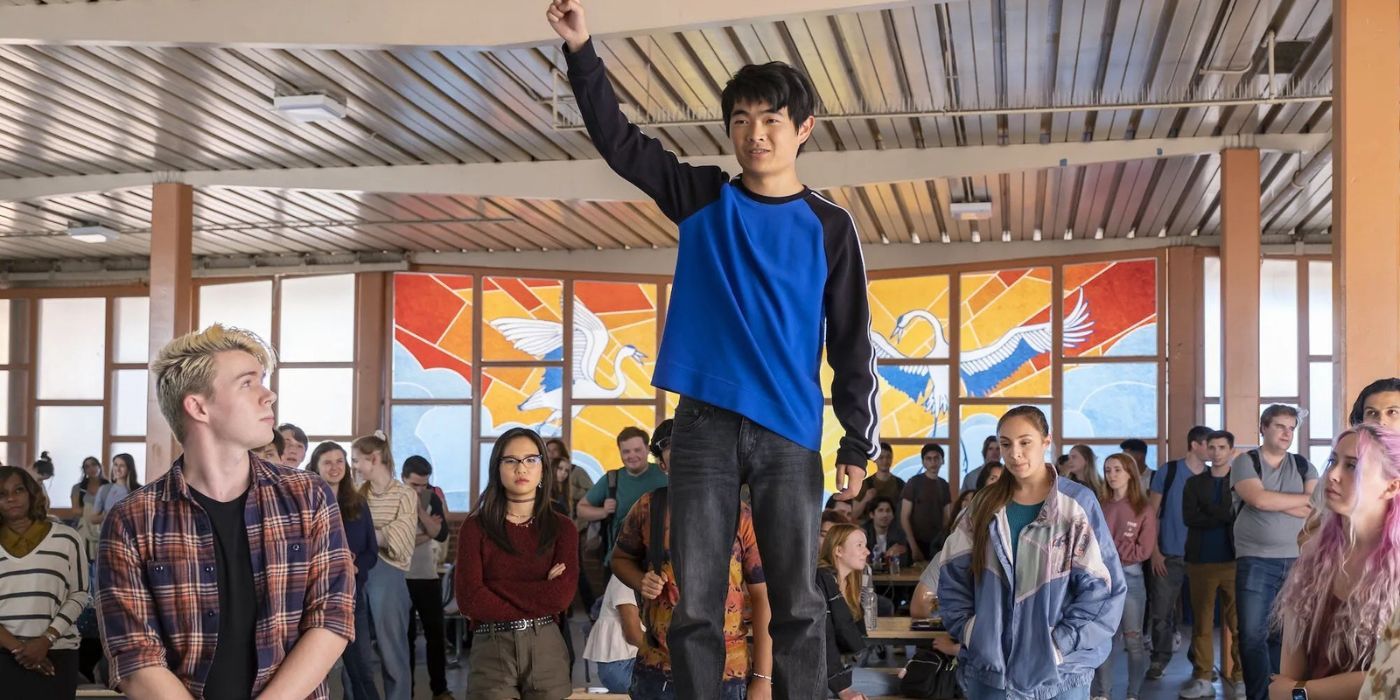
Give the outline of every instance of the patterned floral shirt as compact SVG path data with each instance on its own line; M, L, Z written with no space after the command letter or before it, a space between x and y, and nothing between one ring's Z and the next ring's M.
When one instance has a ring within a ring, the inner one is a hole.
M729 587L725 604L724 631L726 654L724 681L748 678L750 656L747 639L749 625L746 586L765 583L750 508L741 504L740 518L729 564ZM667 635L679 593L675 587L675 573L669 556L670 513L668 508L665 530L665 562L661 570L668 582L661 596L643 605L642 616L647 632L637 658L638 665L669 673L671 666ZM650 539L652 492L639 498L624 521L616 544L617 550L639 562L644 561Z
M103 522L97 568L97 608L105 654L110 661L113 687L144 667L163 666L175 674L194 697L201 697L218 641L219 601L214 536L209 517L191 495L180 458L165 475L130 495L112 510ZM351 641L354 637L354 576L336 499L326 484L316 475L263 462L250 455L251 483L244 512L259 616L255 636L258 665L253 686L254 695L261 693L304 631L323 627ZM310 697L319 700L330 697L323 681Z
M1398 609L1377 643L1372 661L1363 683L1358 700L1388 700L1400 696L1400 609Z

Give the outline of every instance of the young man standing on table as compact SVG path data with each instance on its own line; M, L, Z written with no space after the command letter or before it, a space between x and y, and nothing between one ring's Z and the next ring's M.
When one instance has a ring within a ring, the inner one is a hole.
M593 45L579 0L556 0L547 7L547 18L565 43L568 76L590 139L612 169L653 199L665 215L679 225L679 249L667 323L652 383L681 397L675 415L670 501L677 527L671 551L681 596L669 634L678 698L717 698L725 661L724 628L727 567L739 521L741 485L749 485L757 541L769 584L774 650L774 697L806 700L825 696L825 608L817 585L813 544L818 532L823 483L820 452L824 403L818 376L823 348L835 373L830 389L832 408L845 430L837 456L836 488L848 499L857 493L869 461L878 456L877 388L864 267L859 238L850 214L803 185L796 170L798 152L813 132L815 92L806 76L780 62L742 68L727 84L721 97L724 125L743 173L734 179L717 167L695 167L683 163L625 118Z

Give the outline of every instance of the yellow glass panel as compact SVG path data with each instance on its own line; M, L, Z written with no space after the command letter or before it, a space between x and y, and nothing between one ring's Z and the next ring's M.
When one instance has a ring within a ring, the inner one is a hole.
M959 365L963 395L971 397L1048 397L1051 392L1051 270L1047 267L963 274L961 280L961 308L962 312Z
M572 425L571 450L575 466L584 466L595 479L604 472L621 466L616 437L624 428L633 426L641 428L650 435L657 423L655 409L651 406L611 406L592 405L580 408L575 414Z
M482 371L481 414L481 437L495 437L514 427L522 426L534 429L547 437L558 436L562 434L561 407L562 367L484 367Z
M557 280L524 279L497 277L487 277L482 282L483 325L482 332L482 359L489 361L562 360L562 283Z
M573 397L589 399L652 398L656 394L650 383L657 350L657 287L653 284L615 283L580 281L574 284L575 312L573 351L579 374L574 377Z

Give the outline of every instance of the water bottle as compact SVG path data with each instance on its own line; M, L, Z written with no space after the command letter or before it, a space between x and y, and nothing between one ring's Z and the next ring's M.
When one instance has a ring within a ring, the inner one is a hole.
M871 566L866 565L860 593L860 598L867 635L875 630L877 623L877 601L873 585L873 576Z

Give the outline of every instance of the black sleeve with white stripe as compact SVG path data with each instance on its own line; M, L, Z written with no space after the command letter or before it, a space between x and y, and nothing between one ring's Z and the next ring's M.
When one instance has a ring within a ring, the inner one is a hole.
M716 166L695 166L682 162L656 139L646 135L623 114L602 62L591 39L573 53L564 48L569 78L587 133L602 157L614 171L653 199L664 214L677 224L718 198L729 176Z
M824 294L827 361L835 372L830 391L834 413L844 429L837 455L838 464L865 466L879 454L878 382L876 378L874 349L870 337L871 324L863 256L854 222L846 210L815 193L808 199L824 227L828 270Z

